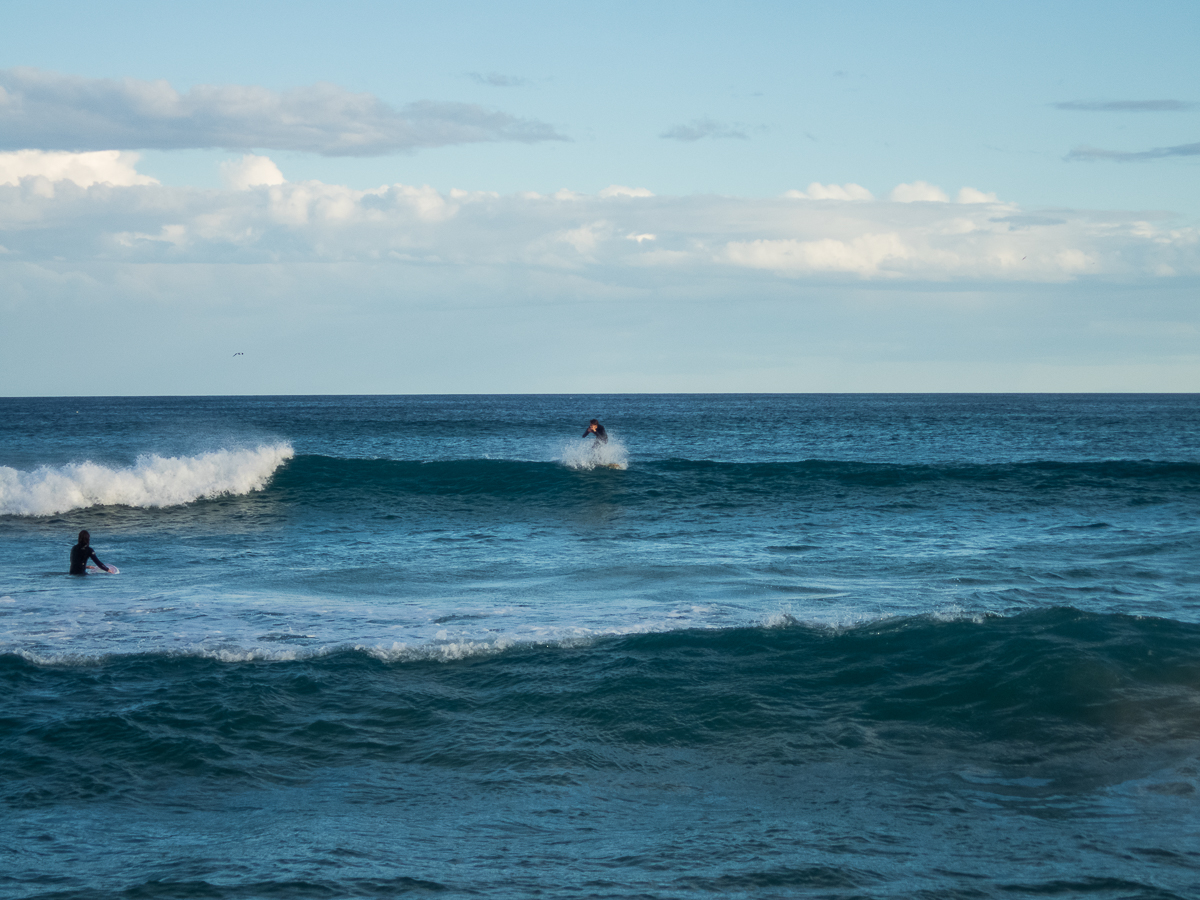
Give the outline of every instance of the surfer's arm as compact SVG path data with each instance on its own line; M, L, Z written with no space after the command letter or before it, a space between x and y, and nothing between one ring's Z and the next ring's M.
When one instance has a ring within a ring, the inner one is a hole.
M104 564L100 561L94 550L91 550L89 555L92 560L102 569L107 573L110 569Z

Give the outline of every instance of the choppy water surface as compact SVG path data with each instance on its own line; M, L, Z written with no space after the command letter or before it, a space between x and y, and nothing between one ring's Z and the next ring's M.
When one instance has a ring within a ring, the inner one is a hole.
M1195 897L1200 890L1200 399L1194 396L709 396L0 399L0 895L16 897L343 897L435 892L450 896ZM120 575L66 576L68 550L79 528ZM612 440L600 450L578 437L591 416L605 423Z

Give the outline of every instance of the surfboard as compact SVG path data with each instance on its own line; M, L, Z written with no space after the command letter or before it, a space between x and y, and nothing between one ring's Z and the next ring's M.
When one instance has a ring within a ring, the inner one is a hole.
M108 572L106 573L105 570L90 564L86 568L89 573L107 574L119 574L119 570L116 566L108 565Z

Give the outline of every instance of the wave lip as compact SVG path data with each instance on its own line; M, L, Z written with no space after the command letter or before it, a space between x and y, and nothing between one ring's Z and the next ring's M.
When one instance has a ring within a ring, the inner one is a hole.
M186 457L140 456L132 467L117 468L86 462L55 467L43 466L28 472L0 466L0 515L43 516L96 506L114 505L147 508L181 505L203 498L243 494L264 489L276 469L294 456L293 448L287 442L238 450L222 450Z

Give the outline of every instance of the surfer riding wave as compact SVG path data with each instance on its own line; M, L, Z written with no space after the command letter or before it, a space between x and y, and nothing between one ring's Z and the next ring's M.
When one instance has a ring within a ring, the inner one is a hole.
M593 418L590 422L582 437L586 438L590 435L595 434L596 445L607 444L608 440L607 433L603 425L600 424L597 419Z
M571 442L563 449L561 461L570 468L590 470L599 467L618 469L625 469L628 465L628 454L619 437L615 436L611 439L605 428L595 419L591 419L580 440ZM586 440L591 437L591 441Z

